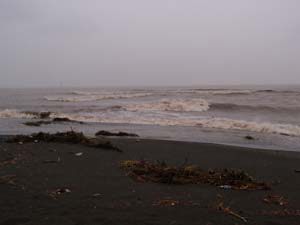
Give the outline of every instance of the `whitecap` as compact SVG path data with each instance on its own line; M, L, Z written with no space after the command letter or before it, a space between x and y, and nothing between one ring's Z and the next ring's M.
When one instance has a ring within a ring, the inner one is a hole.
M247 94L251 94L256 92L251 90L230 89L225 89L227 90L194 90L193 93L198 94L204 94L221 95L234 95Z
M225 118L195 118L161 117L146 116L144 115L140 116L132 114L103 114L60 114L59 117L67 117L72 120L75 120L85 122L113 123L124 124L136 124L149 125L172 126L197 126L205 128L219 129L226 130L238 130L261 133L280 134L294 136L300 136L300 126L289 124L281 124L277 123L261 122L261 123L253 121L237 120Z
M68 102L76 102L95 101L105 100L114 99L122 99L135 98L146 97L152 95L152 93L111 93L95 94L88 93L84 94L81 94L77 96L45 96L44 98L49 101Z
M15 109L5 109L0 111L0 118L24 118L31 119L36 117L35 115L28 113L19 111Z
M198 99L163 99L157 102L144 103L127 105L128 106L124 106L125 109L129 111L165 111L186 112L193 112L191 111L198 112L207 111L209 108L209 104L206 100L196 98Z

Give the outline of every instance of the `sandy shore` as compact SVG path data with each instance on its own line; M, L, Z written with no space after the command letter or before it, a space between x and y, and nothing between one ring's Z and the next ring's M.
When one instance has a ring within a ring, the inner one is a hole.
M30 224L35 225L49 224L76 225L92 224L111 225L168 225L187 225L191 224L206 225L264 224L269 225L300 225L300 153L260 150L209 144L192 143L150 140L122 139L111 139L113 143L123 150L122 153L114 151L90 148L79 145L49 143L9 144L4 142L0 142L0 225ZM216 168L234 168L243 169L259 180L268 182L272 184L272 189L268 191L241 191L226 189L208 185L172 185L149 183L139 183L131 179L119 166L121 160L165 160L168 164L181 165L186 161L190 164L200 165L203 169ZM217 206L221 201L227 210L220 210ZM282 200L273 202L270 196L277 197Z

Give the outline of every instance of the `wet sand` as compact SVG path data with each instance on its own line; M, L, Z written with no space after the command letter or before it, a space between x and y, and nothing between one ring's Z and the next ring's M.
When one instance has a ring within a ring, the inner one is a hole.
M237 224L270 225L300 225L300 153L295 152L259 150L228 146L208 144L167 141L126 139L115 138L111 141L124 151L122 153L114 151L91 148L79 145L48 143L16 144L0 143L0 186L0 225L32 224L33 225L54 224L71 225L97 224L106 225L165 225L169 224L176 225L233 225ZM258 180L272 183L272 189L268 191L242 191L226 189L208 185L173 185L150 183L140 183L133 180L119 167L121 160L142 160L163 160L172 165L181 165L185 162L198 165L205 169L214 168L235 168L244 170L253 176ZM282 196L286 200L283 206L264 201L268 195ZM247 222L216 207L221 201L225 207L230 207L231 211L246 219ZM55 191L59 189L66 192L59 194ZM82 153L77 156L73 153Z

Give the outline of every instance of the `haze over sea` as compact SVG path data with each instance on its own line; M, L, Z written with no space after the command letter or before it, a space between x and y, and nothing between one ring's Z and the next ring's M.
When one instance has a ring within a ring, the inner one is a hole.
M40 131L53 132L72 129L92 134L98 130L125 131L137 133L144 138L167 139L187 141L219 143L254 147L293 150L298 151L297 146L300 146L300 86L200 86L198 87L134 87L62 88L0 89L0 134L27 134ZM68 123L44 125L37 127L25 126L23 122L36 121L34 112L51 112L51 118L59 117L84 122L83 124L75 123ZM251 135L256 140L245 140L246 135Z

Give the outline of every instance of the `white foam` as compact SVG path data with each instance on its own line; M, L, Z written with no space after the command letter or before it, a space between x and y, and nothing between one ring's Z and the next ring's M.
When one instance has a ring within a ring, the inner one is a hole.
M152 114L131 112L124 111L122 112L111 112L105 113L52 113L50 118L59 117L66 117L72 120L84 122L112 123L129 124L159 125L164 126L197 126L207 128L211 128L227 130L239 130L263 133L282 134L293 136L300 136L300 126L289 124L285 124L262 122L239 120L224 118L185 117L181 116L180 117L171 115L167 116L156 116ZM17 118L32 119L37 118L32 114L30 114L13 109L6 109L1 111L0 112L0 118ZM175 109L183 110L180 105L179 109L176 105Z
M61 96L45 96L44 98L49 101L66 102L75 102L90 101L94 101L94 99L90 97L81 97L83 96L77 97Z
M300 126L293 125L289 124L277 124L269 123L265 122L261 123L251 121L237 120L230 119L224 118L209 118L207 119L203 119L199 121L198 121L197 125L200 126L208 128L214 128L230 130L240 130L257 132L264 133L269 133L284 134L296 136L300 136Z
M300 136L300 126L293 125L289 124L274 124L265 122L263 123L259 123L251 121L237 120L230 119L224 118L184 118L172 117L168 118L164 117L142 116L121 114L108 115L110 114L91 114L85 115L75 114L71 115L66 114L62 114L61 117L67 117L74 120L85 122L90 122L130 124L156 125L167 126L198 126L206 128L211 128L227 130L239 130L262 133L283 134L294 136Z
M49 101L69 102L76 102L95 101L105 100L114 99L122 99L133 98L146 97L152 95L152 93L104 93L100 94L90 93L78 94L77 92L78 96L65 96L67 95L61 96L45 96L44 98Z
M7 109L0 111L0 118L22 118L31 119L36 117L32 114L27 113L18 111L19 110L13 109Z
M198 112L207 111L209 108L209 104L206 100L202 99L162 99L161 101L155 102L136 104L128 105L124 107L126 110L133 111L166 111L185 112L191 112L193 111Z
M96 95L101 93L98 92L93 92L79 91L72 91L71 94L76 95Z
M224 95L241 94L250 94L255 93L255 91L249 90L227 89L225 90L193 90L189 92L192 93L199 94L203 94L220 95Z

